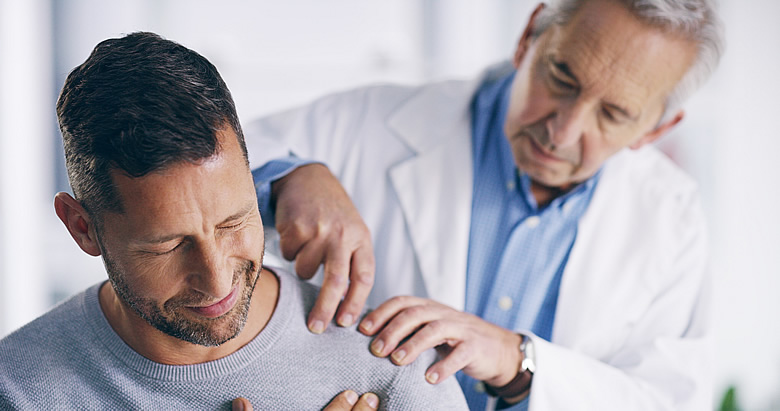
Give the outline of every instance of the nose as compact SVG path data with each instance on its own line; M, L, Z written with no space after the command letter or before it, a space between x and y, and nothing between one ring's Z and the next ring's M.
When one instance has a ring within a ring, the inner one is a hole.
M549 118L547 124L547 130L549 138L549 142L552 150L564 149L576 145L582 138L586 130L588 109L584 104L574 101L569 102L563 102L554 115Z
M189 283L192 288L207 296L217 300L226 297L231 291L233 284L233 271L215 241L203 244L199 244L193 252L190 269Z

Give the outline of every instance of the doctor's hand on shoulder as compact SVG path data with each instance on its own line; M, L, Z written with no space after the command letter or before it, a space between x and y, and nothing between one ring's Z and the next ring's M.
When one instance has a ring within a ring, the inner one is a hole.
M469 376L483 381L493 387L504 387L518 376L518 366L524 358L518 348L522 340L522 336L472 315L428 299L409 296L393 297L364 317L358 328L364 335L375 336L370 349L377 357L389 356L396 365L411 364L422 352L435 347L442 358L427 369L425 377L428 382L434 384L441 382L461 369Z
M340 326L349 326L355 323L361 313L374 282L375 261L369 230L349 197L335 176L323 164L310 164L299 167L272 185L272 201L276 206L276 228L280 236L280 248L285 259L296 260L295 271L302 278L309 279L315 274L320 264L324 264L324 276L321 290L307 321L308 327L314 333L322 333L334 317Z

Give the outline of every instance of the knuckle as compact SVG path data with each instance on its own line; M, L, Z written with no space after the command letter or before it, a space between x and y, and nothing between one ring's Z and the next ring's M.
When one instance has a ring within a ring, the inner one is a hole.
M402 314L405 317L417 318L423 316L425 313L425 307L421 306L413 306L404 310Z
M373 286L374 282L374 276L372 272L368 271L359 271L353 275L352 281L365 286L369 287Z
M339 272L334 270L332 268L326 273L326 277L325 281L330 285L334 287L343 288L345 289L347 285L348 279L343 275Z
M446 326L442 320L433 320L426 325L426 327L430 333L435 334L437 335L442 333L446 327Z
M396 296L391 298L388 302L392 302L395 305L402 306L406 306L411 305L412 297L408 296Z

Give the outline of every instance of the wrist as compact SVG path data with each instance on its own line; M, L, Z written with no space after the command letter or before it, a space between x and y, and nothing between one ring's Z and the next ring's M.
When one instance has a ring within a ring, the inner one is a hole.
M505 376L501 378L485 381L487 393L493 396L502 398L506 401L511 403L519 401L526 397L530 391L531 384L535 370L535 357L532 342L530 338L524 335L517 335L521 339L517 347L519 360L514 364L518 364L515 373L508 380Z
M496 375L490 378L486 378L482 381L487 385L493 387L502 387L512 381L516 376L524 357L522 352L518 349L523 340L523 336L513 332L508 332L509 336L506 340L503 351L501 354L499 367L496 368Z

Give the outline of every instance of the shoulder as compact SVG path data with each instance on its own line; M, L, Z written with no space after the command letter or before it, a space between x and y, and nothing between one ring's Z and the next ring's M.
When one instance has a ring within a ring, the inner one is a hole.
M437 385L430 385L425 379L425 371L436 359L436 353L432 350L425 352L413 363L404 367L396 366L388 358L379 358L371 354L369 347L372 339L357 331L356 326L342 327L331 324L322 335L311 334L306 328L305 319L319 292L319 288L309 283L299 280L288 272L274 268L282 287L288 287L288 292L281 292L278 305L283 309L290 310L293 317L285 330L283 349L288 352L305 350L307 366L314 370L327 370L327 380L341 388L325 386L322 374L312 374L312 383L317 382L329 394L343 390L343 383L350 382L346 387L359 392L375 392L386 409L465 409L465 401L456 380L452 378Z
M658 149L650 146L637 150L625 150L610 160L605 168L604 174L609 180L624 184L628 184L642 192L647 192L647 195L663 193L670 195L694 194L699 190L696 183L689 175Z
M644 219L656 219L667 226L682 221L687 229L693 220L703 219L703 211L701 207L698 185L690 176L659 150L653 147L645 147L639 150L625 150L618 154L605 165L593 202L594 208L610 209L610 216L617 218L621 215L636 221L638 214ZM623 208L618 212L617 208Z
M38 354L43 354L48 350L54 348L73 335L72 330L79 327L84 321L83 311L84 297L85 293L83 292L57 305L41 316L13 332L0 341L0 351L5 359L13 359L32 351Z
M387 409L442 409L453 410L468 409L465 398L454 375L435 385L427 382L425 375L427 370L438 358L435 350L428 350L419 356L413 363L403 367L395 367L398 371L397 375L388 391L387 400Z
M84 341L89 339L89 326L84 310L85 291L52 308L53 309L12 333L0 341L0 385L0 389L9 401L39 401L41 396L47 396L55 390L54 386L65 383L60 377L70 378L85 361Z

